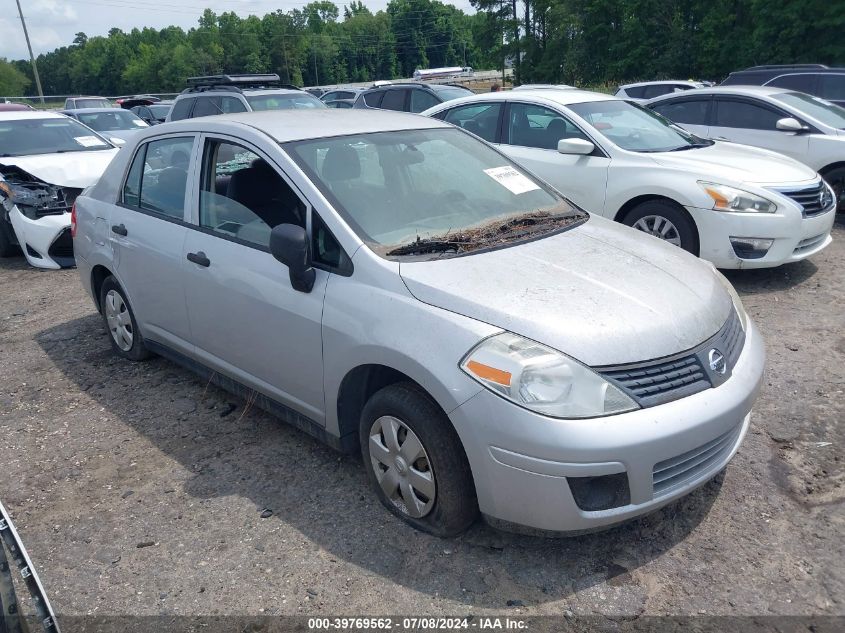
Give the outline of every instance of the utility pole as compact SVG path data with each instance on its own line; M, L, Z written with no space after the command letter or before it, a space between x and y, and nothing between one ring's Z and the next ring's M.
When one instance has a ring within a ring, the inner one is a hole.
M30 57L37 89L40 98L40 102L44 105L44 97L39 76L28 33L25 21L20 4L20 0L16 0L17 5Z

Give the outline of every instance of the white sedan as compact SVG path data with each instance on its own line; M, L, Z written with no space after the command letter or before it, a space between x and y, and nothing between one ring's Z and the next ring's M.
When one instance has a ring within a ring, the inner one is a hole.
M21 250L29 263L35 267L55 269L73 266L75 262L70 231L72 204L83 189L95 183L118 150L113 145L95 132L75 120L57 113L32 111L0 113L0 257L9 257Z
M833 188L839 200L839 211L845 210L845 109L819 97L788 89L764 86L719 86L681 95L669 95L651 100L645 105L696 135L769 149L791 157L818 171Z
M835 206L834 194L813 169L771 151L698 138L650 111L613 96L569 89L489 93L450 101L430 109L422 114L448 121L498 145L503 152L543 178L588 211L611 218L682 247L722 268L761 268L797 261L818 253L830 243Z

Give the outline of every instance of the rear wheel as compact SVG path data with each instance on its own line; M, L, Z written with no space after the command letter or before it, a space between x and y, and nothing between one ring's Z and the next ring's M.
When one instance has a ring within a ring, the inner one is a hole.
M123 290L113 276L109 276L103 282L100 293L100 304L102 313L110 338L113 350L119 355L130 360L139 361L148 358L151 354L144 344L142 335L139 330L132 310Z
M694 223L687 212L679 205L670 200L648 200L636 206L623 217L622 223L680 247L698 256L699 245Z
M845 167L839 167L826 172L823 176L824 180L833 188L835 197L837 201L837 212L841 213L845 212Z
M360 422L360 442L369 480L380 501L392 512L416 528L443 537L453 536L465 531L477 517L478 509L471 471L458 436L448 419L436 403L414 383L398 383L384 388L374 394L364 407Z
M13 236L13 228L9 222L2 217L0 217L0 257L6 258L20 254L20 248L15 244L15 240Z

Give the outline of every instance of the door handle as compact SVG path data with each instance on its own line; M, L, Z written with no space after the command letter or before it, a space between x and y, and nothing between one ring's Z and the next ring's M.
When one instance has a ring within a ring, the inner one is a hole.
M118 235L123 236L127 236L128 232L124 224L118 224L111 227L112 232Z
M197 264L204 267L210 267L210 261L204 252L200 251L196 253L187 253L187 259L193 263Z

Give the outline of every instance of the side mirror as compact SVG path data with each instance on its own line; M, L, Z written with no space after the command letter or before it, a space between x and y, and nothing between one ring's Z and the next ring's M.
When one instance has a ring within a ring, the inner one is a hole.
M296 290L307 293L311 292L315 283L316 273L315 269L311 266L308 237L305 229L297 225L289 224L281 224L274 227L271 232L269 245L271 253L276 259L288 267L291 285Z
M574 138L562 139L558 141L557 151L562 154L586 155L590 154L594 151L595 147L593 143L584 139Z
M776 123L776 128L782 131L801 132L805 130L804 126L796 119L792 117L784 117L786 118L779 119Z

